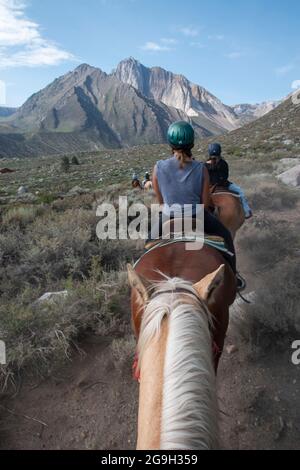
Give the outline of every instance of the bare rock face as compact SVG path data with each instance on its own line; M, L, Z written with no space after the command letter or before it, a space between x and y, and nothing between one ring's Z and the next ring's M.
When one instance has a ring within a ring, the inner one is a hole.
M225 105L217 98L202 87L192 83L185 77L165 70L159 67L147 68L134 59L130 58L121 62L118 66L115 74L118 79L136 88L147 97L163 103L167 106L171 106L183 112L194 121L201 118L212 125L224 130L232 130L239 127L239 121L233 109Z
M114 72L108 74L97 68L84 64L55 80L45 88L32 96L10 116L0 118L0 158L63 155L80 151L96 151L104 149L166 142L167 129L172 122L182 120L190 122L194 127L198 137L210 137L231 131L241 126L247 112L251 119L258 117L260 112L267 112L272 105L265 103L260 108L244 105L234 108L227 106L201 86L191 83L186 77L165 70L159 67L148 68L132 58L122 61Z
M280 181L287 185L292 186L298 188L300 187L300 164L292 168L283 173L276 177L280 180Z

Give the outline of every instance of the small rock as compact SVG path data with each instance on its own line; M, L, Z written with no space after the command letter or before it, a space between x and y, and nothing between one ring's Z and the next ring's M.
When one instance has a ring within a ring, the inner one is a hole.
M235 345L231 345L226 347L226 352L230 355L231 355L237 352L238 351L238 347Z
M55 299L62 298L62 297L64 298L68 295L68 291L62 291L60 292L56 292L46 293L38 299L35 303L36 304L38 304L48 302L50 301L51 302L55 301Z
M23 202L31 203L36 202L37 198L34 194L30 193L24 193L22 194L18 194L18 195L17 199L22 201Z
M24 186L23 186L19 187L19 188L17 192L17 195L20 196L25 194L28 193L28 188Z
M86 189L84 189L78 186L77 186L73 188L68 192L69 197L70 196L72 196L88 194L90 191Z

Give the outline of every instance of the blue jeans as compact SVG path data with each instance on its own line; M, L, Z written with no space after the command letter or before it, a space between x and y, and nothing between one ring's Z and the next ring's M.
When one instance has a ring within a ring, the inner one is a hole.
M246 217L249 217L251 214L251 209L249 205L246 197L243 191L239 186L234 183L231 183L228 188L230 190L239 194L241 201L245 214Z

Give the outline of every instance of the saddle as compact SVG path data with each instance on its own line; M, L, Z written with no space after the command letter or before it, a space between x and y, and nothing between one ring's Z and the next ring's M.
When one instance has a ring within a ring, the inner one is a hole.
M149 253L159 248L179 243L200 243L220 251L223 255L231 257L234 255L227 247L223 238L215 235L198 235L194 232L186 233L182 233L182 220L180 219L180 224L176 225L177 219L173 219L166 222L162 225L162 230L161 237L154 239L148 239L145 244L145 251L144 253L135 264L135 266ZM185 224L188 220L191 225L189 226L194 228L195 220L194 218L185 219Z
M231 191L228 187L222 186L216 186L211 188L211 193L212 197L214 195L223 194L232 195L232 196L240 199L240 195L236 192L232 190Z

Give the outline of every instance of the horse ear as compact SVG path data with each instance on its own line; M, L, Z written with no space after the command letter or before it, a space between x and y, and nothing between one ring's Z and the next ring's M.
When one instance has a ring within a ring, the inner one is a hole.
M146 280L146 279L139 276L135 270L132 265L128 264L127 266L129 285L130 283L131 288L136 290L137 291L140 302L143 304L147 303L149 299L149 295L148 291L151 286L150 282Z
M214 295L218 288L224 283L225 273L225 265L221 265L216 271L204 277L203 279L193 286L199 296L203 299L209 304L210 304L214 297Z

